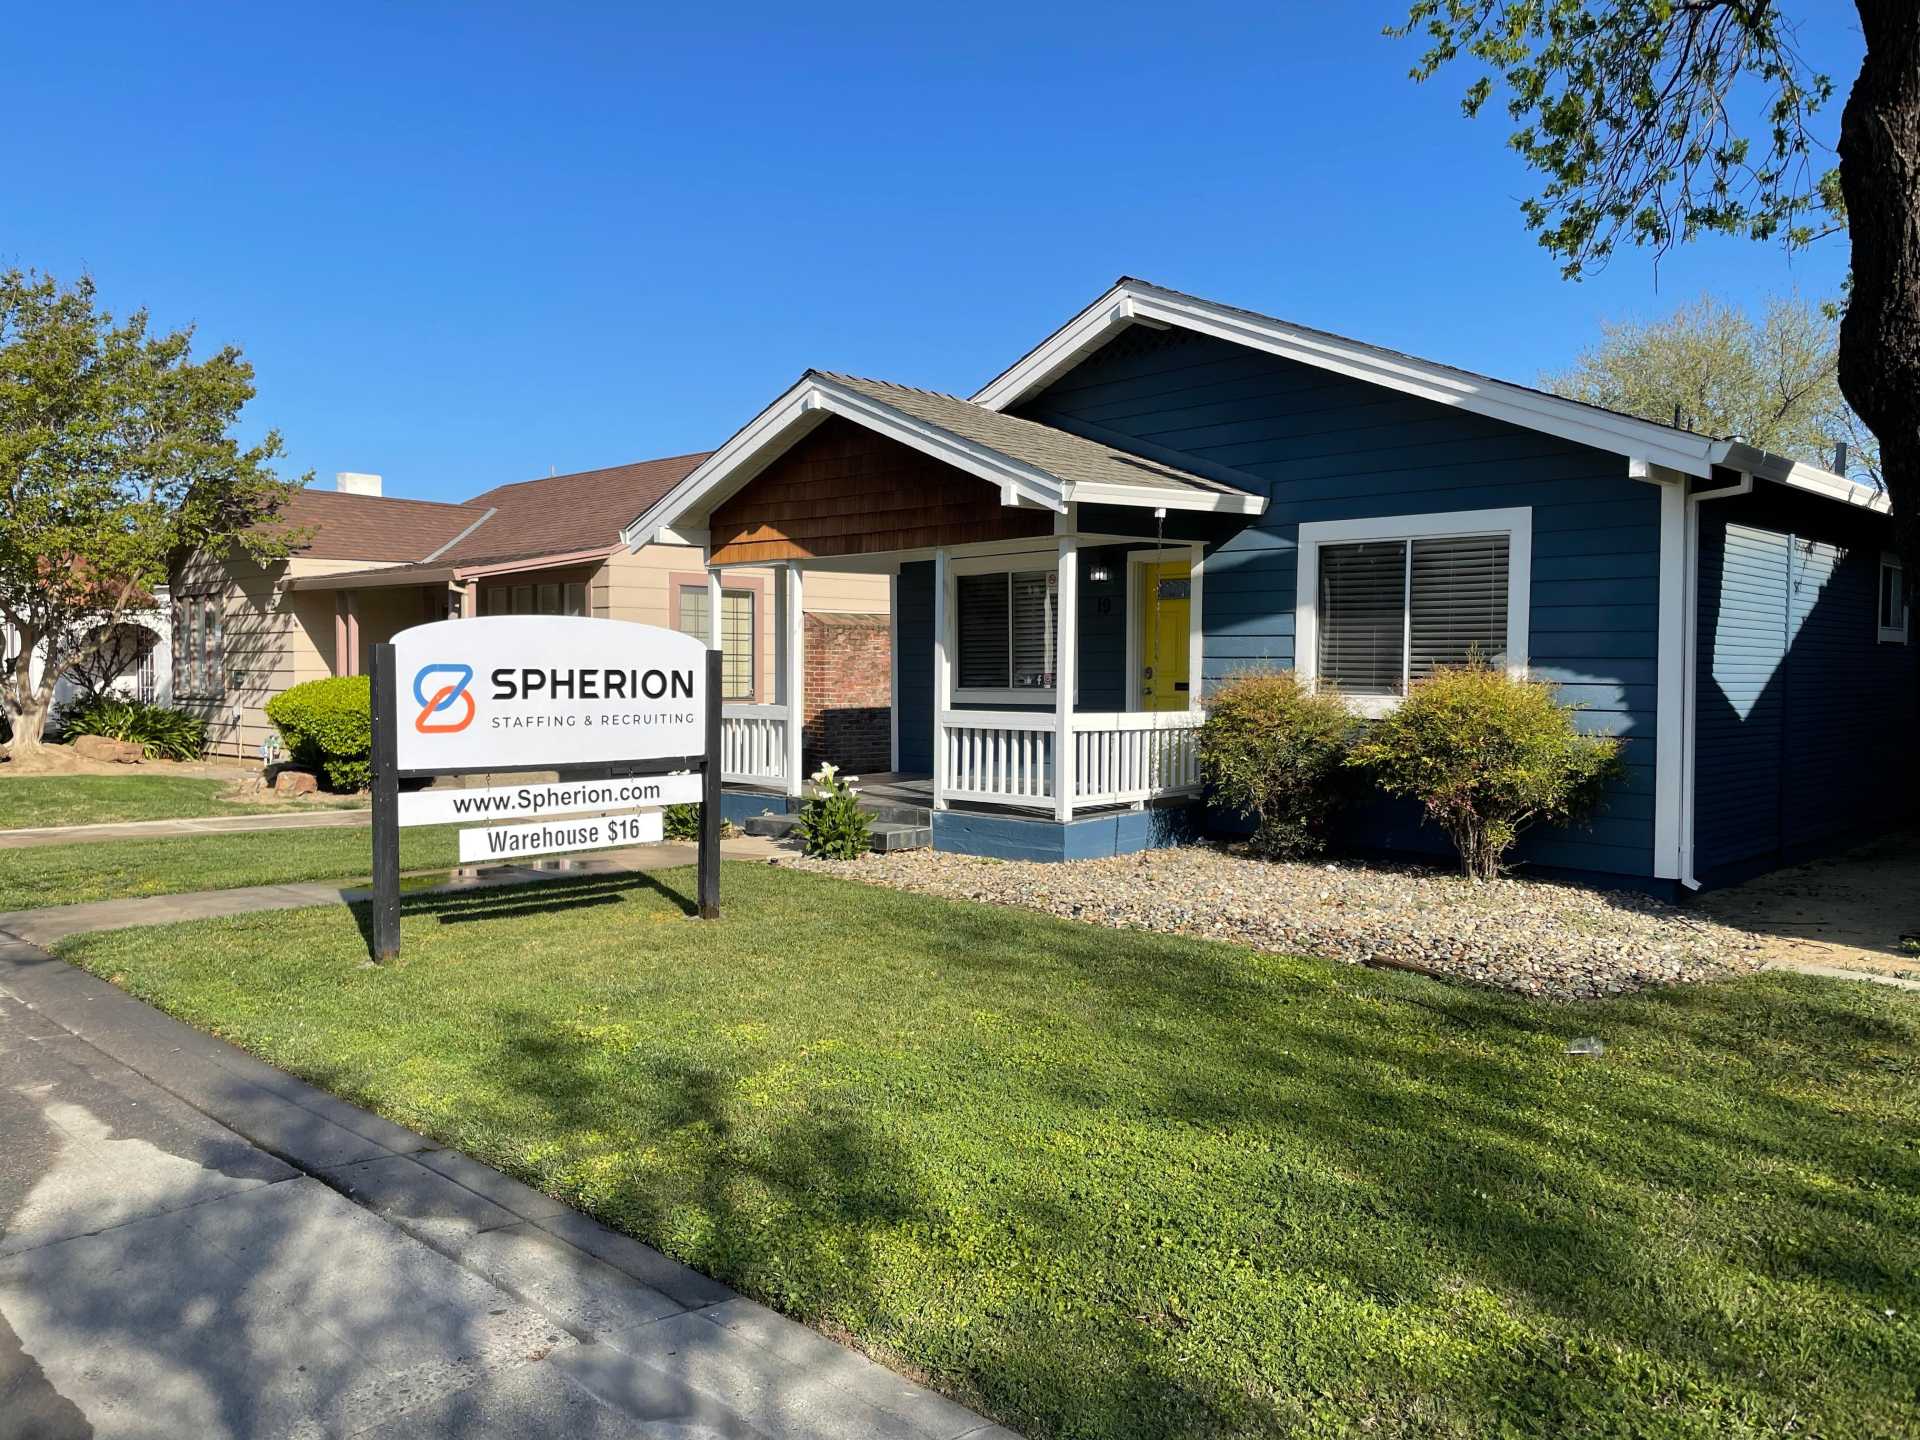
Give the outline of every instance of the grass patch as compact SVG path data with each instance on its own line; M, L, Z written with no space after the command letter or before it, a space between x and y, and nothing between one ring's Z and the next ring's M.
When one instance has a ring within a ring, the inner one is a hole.
M401 961L370 968L355 916L338 907L96 935L65 944L66 957L296 1073L520 1176L756 1296L864 1345L1038 1437L1311 1435L1911 1436L1920 1398L1920 1004L1877 987L1775 975L1580 1006L1551 1006L1426 981L730 864L720 923L689 921L690 870L405 901ZM1607 1042L1604 1059L1566 1057L1567 1041L1591 1033Z
M254 801L225 798L229 780L171 775L11 776L0 773L0 830L246 814L286 810L289 806L268 800ZM333 800L329 797L319 803L364 804L365 800Z
M0 911L310 880L357 880L370 875L371 841L367 827L291 828L259 832L178 836L137 841L91 842L0 850ZM401 832L401 864L408 869L452 866L457 860L456 828L450 826L408 829Z

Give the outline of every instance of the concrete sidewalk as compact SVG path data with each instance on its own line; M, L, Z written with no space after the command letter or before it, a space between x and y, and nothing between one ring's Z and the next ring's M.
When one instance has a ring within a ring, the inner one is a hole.
M0 937L48 947L72 936L96 931L171 923L370 899L370 889L333 881L311 881L110 900L0 912ZM404 897L458 893L466 890L541 883L596 875L621 874L694 865L698 855L692 843L667 842L557 862L491 865L483 868L407 872L402 881L452 874L455 878L432 885L413 884L402 891ZM722 860L766 861L790 853L781 843L760 837L744 836L721 841Z
M491 1169L343 1102L176 1021L25 943L0 943L0 1433L56 1440L134 1436L205 1440L340 1437L792 1437L1009 1438L1009 1432Z
M339 807L326 809L121 822L55 827L31 827L0 831L0 850L48 845L150 839L199 834L245 833L266 830L367 826L370 822L370 807Z

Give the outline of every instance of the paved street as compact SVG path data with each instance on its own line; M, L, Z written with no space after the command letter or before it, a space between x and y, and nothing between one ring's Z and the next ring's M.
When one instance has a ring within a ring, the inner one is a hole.
M0 1440L135 1436L246 1440L286 1437L896 1437L901 1440L1007 1437L1010 1433L500 1174L288 1077L19 942L0 942Z

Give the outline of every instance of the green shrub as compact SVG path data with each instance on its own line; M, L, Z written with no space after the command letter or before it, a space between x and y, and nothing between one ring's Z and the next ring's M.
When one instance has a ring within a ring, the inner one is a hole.
M1355 722L1332 686L1314 687L1288 670L1246 672L1230 679L1210 695L1197 746L1202 773L1220 803L1254 818L1257 826L1250 845L1256 854L1279 858L1314 854L1325 847L1325 823L1341 797L1343 766Z
M1619 741L1580 733L1574 718L1578 707L1561 703L1550 683L1512 677L1502 668L1476 663L1461 668L1441 669L1416 684L1396 710L1372 724L1352 752L1351 763L1366 768L1388 794L1414 797L1454 842L1466 876L1487 881L1499 875L1502 859L1523 831L1534 823L1567 824L1586 820L1597 806L1605 786L1622 771Z
M94 735L140 745L147 757L194 761L204 754L208 730L203 720L183 710L108 695L81 698L64 707L58 718L58 728L64 737Z
M849 780L838 775L836 767L829 763L821 766L810 778L814 793L803 805L796 828L808 856L846 860L858 858L869 850L871 841L871 816L858 807L857 794Z
M701 806L695 802L666 806L663 812L663 830L665 839L679 841L695 841L699 838L701 811Z
M328 789L350 791L367 788L371 780L371 747L370 680L366 675L320 679L296 685L268 700L265 713L277 725L293 762L319 773Z

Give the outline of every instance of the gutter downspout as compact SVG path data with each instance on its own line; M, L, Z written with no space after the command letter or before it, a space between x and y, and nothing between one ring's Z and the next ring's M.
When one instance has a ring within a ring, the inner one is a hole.
M1753 473L1742 471L1738 483L1688 493L1685 499L1685 623L1682 781L1681 785L1680 884L1691 893L1702 887L1695 873L1694 837L1696 784L1696 741L1699 640L1698 617L1700 547L1700 503L1752 493Z

